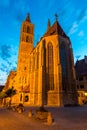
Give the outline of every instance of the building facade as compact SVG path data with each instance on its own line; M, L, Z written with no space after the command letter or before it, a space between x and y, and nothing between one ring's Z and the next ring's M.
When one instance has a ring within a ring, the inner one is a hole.
M78 102L80 105L87 104L87 56L85 56L84 59L78 60L77 61L75 65L76 75L76 81L78 96Z
M20 103L21 102L25 104L39 106L43 105L54 106L62 106L66 104L77 104L76 85L76 79L75 75L74 64L72 48L71 43L69 38L65 33L59 24L59 23L56 18L56 20L52 26L50 24L50 20L48 20L48 25L46 33L43 36L37 44L35 48L34 45L34 26L31 21L29 14L26 18L26 20L22 23L20 39L20 44L18 57L18 61L16 78L14 86L17 91L16 95L19 102Z

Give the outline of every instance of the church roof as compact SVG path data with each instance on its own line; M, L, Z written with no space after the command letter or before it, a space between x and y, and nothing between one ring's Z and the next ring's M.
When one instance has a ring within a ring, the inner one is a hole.
M68 37L67 36L63 30L57 20L47 31L44 35L45 36L49 36L57 34L64 37Z

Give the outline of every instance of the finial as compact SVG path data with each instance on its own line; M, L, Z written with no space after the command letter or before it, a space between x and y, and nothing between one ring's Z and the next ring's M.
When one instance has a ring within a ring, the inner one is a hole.
M58 21L58 16L59 15L55 14L56 21Z
M30 13L28 13L26 19L26 21L31 22L30 17Z
M51 26L50 23L50 19L48 19L48 31Z

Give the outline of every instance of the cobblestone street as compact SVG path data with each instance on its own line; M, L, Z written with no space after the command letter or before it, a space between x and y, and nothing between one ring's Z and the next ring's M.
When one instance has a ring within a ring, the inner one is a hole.
M11 110L5 109L7 108L0 107L0 130L87 130L87 106L82 106L84 107L68 107L54 108L50 108L46 107L46 109L50 111L51 113L52 111L52 114L54 121L50 126L45 122L41 122L41 121L34 118L35 117L29 118L28 116L28 112L31 108L33 111L33 113L35 113L35 109L38 109L35 107L25 107L25 112L20 114L16 112L14 112Z

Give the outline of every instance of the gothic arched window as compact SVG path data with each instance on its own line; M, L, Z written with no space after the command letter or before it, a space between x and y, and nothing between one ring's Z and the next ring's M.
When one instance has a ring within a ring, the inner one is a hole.
M53 46L51 42L49 42L48 45L48 85L49 89L48 87L49 90L54 90L54 69L53 56Z
M45 38L42 42L42 43L41 56L41 65L45 65L43 66L46 67L46 44L45 46L46 43Z
M66 75L66 47L64 42L62 42L60 48L60 59L62 67L62 76L65 77Z
M26 26L24 24L23 28L23 32L26 32Z
M26 42L29 42L29 38L30 37L26 36Z
M60 60L62 68L62 80L63 90L66 90L67 82L66 78L67 74L66 70L67 72L67 63L66 50L66 46L64 42L65 41L61 42L60 49Z
M30 33L30 27L28 25L27 29L27 33Z
M29 96L27 94L25 97L25 102L28 102L29 100Z

